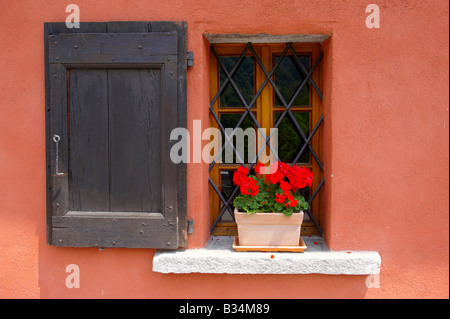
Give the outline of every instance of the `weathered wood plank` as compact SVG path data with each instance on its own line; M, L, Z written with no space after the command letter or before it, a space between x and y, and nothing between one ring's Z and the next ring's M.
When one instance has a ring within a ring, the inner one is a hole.
M127 33L148 32L148 22L146 21L110 21L108 22L107 23L107 32L112 33L110 32Z
M80 28L67 28L65 22L47 22L43 24L48 39L48 35L52 35L68 33L107 33L107 22L80 22ZM44 42L47 43L47 41Z
M172 249L177 248L178 244L176 240L177 230L176 225L164 218L142 217L143 218L136 217L98 216L92 215L90 216L61 216L53 218L53 226L52 230L53 244L57 246L68 247L102 247L151 248Z
M47 150L50 154L50 165L51 195L51 209L54 215L62 215L69 209L68 182L68 150L67 111L67 102L66 69L58 63L49 67L50 85L49 95L48 118L50 123L49 140L49 149ZM57 149L56 143L53 139L55 135L59 138Z
M70 99L70 117L70 177L69 181L70 197L70 210L76 210L109 211L109 154L108 143L109 139L108 114L108 84L107 77L108 71L104 69L71 69L70 74Z
M174 142L170 140L170 133L177 128L177 101L177 64L173 62L167 62L164 68L165 76L164 74L163 105L164 111L161 119L163 142L162 154L163 180L163 189L164 215L169 218L176 220L178 213L178 185L177 166L170 158L170 149Z
M100 63L123 62L145 62L146 60L153 61L150 57L159 56L171 56L171 59L177 59L177 33L161 32L159 33L98 33L66 34L50 35L48 40L49 52L49 63Z
M151 21L149 24L149 32L164 32L177 31L178 40L177 47L178 45L177 86L177 127L187 127L187 23L184 21ZM187 243L187 163L180 163L176 165L177 173L177 177L178 181L177 186L177 197L178 207L177 211L179 224L179 243L180 247L186 247Z
M159 69L110 69L108 78L109 96L109 121L110 139L109 143L110 153L110 211L140 211L157 212L161 211L161 186L162 182L161 169L161 74Z

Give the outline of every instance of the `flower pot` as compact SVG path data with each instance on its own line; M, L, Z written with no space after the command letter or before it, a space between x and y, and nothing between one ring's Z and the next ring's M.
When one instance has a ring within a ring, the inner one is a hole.
M294 214L290 216L286 216L281 213L261 213L249 214L235 210L235 219L237 226L239 240L239 244L243 246L298 246L300 241L300 230L304 215L302 211Z

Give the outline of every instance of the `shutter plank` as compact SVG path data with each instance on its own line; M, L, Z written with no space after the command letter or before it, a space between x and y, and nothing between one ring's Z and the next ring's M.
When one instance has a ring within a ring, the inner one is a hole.
M177 36L176 32L163 32L159 33L112 33L108 34L104 33L61 34L49 36L49 63L63 63L67 64L80 63L128 63L132 62L151 63L156 63L159 61L163 61L165 57L170 56L177 61Z
M112 33L110 32L117 33L129 33L148 32L148 22L144 21L111 21L107 23L107 32Z
M173 120L177 118L177 81L175 80L177 77L177 64L173 62L167 62L164 69L165 73L164 80L164 100L163 104L164 112L161 119L163 127L162 131L164 144L163 143L162 158L162 162L164 174L163 181L164 181L163 186L164 192L163 196L164 206L164 215L172 220L176 220L178 213L178 186L177 166L170 158L170 149L174 142L170 140L170 133L177 128L177 120Z
M107 70L101 69L72 69L70 73L70 91L70 124L69 128L70 134L70 177L69 181L70 195L70 209L85 211L109 211L109 194L108 131L108 113Z
M59 64L55 64L49 68L50 76L50 87L48 113L48 119L51 124L51 128L48 137L48 150L50 154L50 170L49 170L51 185L50 193L52 203L51 208L54 216L63 215L69 209L68 163L68 146L67 117L67 98L66 75L66 69ZM54 135L58 135L60 139L58 143L58 152L56 152L56 144L53 139ZM58 158L58 165L55 164ZM58 172L62 175L57 175Z
M187 127L187 23L184 21L153 21L149 22L149 32L166 32L177 31L178 39L177 45L178 47L178 58L177 73L178 77L177 84L177 117L178 127ZM179 241L180 247L186 247L187 243L187 186L186 182L187 178L187 163L180 163L176 165L178 175L177 192L179 231Z
M176 224L171 223L161 216L147 216L150 214L136 214L144 217L139 217L135 214L131 217L127 214L102 214L98 216L94 215L89 215L88 213L77 215L78 211L73 214L70 212L64 216L53 217L53 223L52 236L54 239L54 245L64 247L113 247L144 248L173 249L179 247L176 238L177 228Z
M109 93L110 161L110 211L161 212L161 207L161 85L161 74L159 69L110 69L108 79Z

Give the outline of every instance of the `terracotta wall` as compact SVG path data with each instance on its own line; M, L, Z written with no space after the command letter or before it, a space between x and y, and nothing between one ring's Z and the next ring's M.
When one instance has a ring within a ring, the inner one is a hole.
M326 178L324 224L326 241L332 249L377 250L382 260L379 288L367 289L364 276L286 275L164 275L152 272L153 249L88 249L58 248L46 246L45 231L44 56L43 22L65 22L68 2L56 0L0 0L0 298L344 298L449 298L449 215L448 160L449 148L448 1L373 1L380 7L381 29L367 29L365 7L372 1L282 1L268 0L248 1L102 0L76 0L81 12L81 21L184 20L188 22L188 48L195 53L195 65L188 73L188 129L196 118L207 124L209 98L208 77L209 49L203 33L331 34L325 44L324 76L324 159ZM189 237L189 247L201 247L207 240L209 227L207 169L206 164L190 164L188 168L188 213L195 221L195 233ZM74 263L80 267L80 288L67 289L65 267Z

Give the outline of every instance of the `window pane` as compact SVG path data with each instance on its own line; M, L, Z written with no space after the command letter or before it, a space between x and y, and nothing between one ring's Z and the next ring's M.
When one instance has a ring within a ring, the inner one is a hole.
M278 127L278 154L281 161L290 163L293 162L299 152L304 145L304 141L288 114L286 114ZM295 118L306 137L309 137L310 125L310 112L293 112ZM297 163L309 163L310 155L308 147L306 147L300 157ZM275 112L275 123L276 123L283 112Z
M220 189L221 193L226 200L227 200L233 191L236 186L235 186L233 182L233 178L234 170L221 170L220 175ZM222 220L232 220L232 218L228 210L226 210L222 216ZM223 206L223 205L222 201L221 204L221 210Z
M301 69L297 64L292 56L285 56L278 67L275 72L275 84L286 102L288 104L296 91L305 78L305 76ZM309 83L307 83L299 93L294 101L293 106L306 106L310 105ZM309 70L310 61L309 56L303 55L298 57L306 70ZM283 105L275 93L275 105L278 106L284 106ZM275 65L281 56L275 56Z
M242 159L247 163L253 160L256 152L256 136L255 125L250 116L247 114L239 127L243 130L236 132L233 138L233 142ZM243 113L226 113L220 115L220 120L224 128L228 128L231 133L238 123L238 122L243 115ZM222 154L222 163L239 163L231 144L228 144ZM226 140L224 134L222 137L222 144L224 145ZM254 138L250 135L253 134ZM252 130L246 130L250 128Z
M254 96L254 77L255 79L254 62L253 57L245 57L232 78L247 104L250 104ZM245 107L229 82L227 86L223 92L220 99L220 107ZM239 57L220 57L228 72L231 72L236 63L239 59ZM219 65L219 81L220 79L219 88L223 84L227 77Z
M221 170L220 174L221 178L221 187L220 189L222 194L225 199L228 199L232 192L236 186L234 185L233 180L234 170Z

